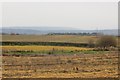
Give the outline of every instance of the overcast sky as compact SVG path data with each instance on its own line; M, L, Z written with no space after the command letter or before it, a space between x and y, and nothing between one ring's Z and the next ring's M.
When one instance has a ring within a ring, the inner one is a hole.
M3 27L23 27L31 27L36 26L43 27L64 27L82 29L94 29L92 30L99 29L117 29L118 27L118 3L112 2L75 2L17 2L12 2L8 3L3 3L2 8L2 19Z

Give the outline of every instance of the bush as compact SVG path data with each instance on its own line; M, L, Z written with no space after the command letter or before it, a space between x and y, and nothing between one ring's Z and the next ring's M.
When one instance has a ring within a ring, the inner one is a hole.
M101 36L99 40L98 38L97 45L97 47L104 49L104 50L109 48L112 47L116 47L117 43L117 42L114 36Z

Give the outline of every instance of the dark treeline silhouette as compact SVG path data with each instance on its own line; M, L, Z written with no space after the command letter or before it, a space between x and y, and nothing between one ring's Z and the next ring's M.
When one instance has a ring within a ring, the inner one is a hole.
M0 33L0 34L5 35L20 35L22 34L16 33Z
M2 41L4 42L0 42L0 44L4 46L7 45L12 45L10 46L19 45L23 46L28 45L38 45L51 46L69 46L82 47L89 47L89 44L87 43L76 43L62 42L15 42L17 41L13 42L6 42Z
M100 33L48 33L48 35L82 35L85 36L83 35L92 36L100 35Z
M84 33L86 32L82 33L74 33L69 32L65 33L49 33L46 35L77 35L86 36L84 35L89 36L93 36L102 35L102 34L94 32L95 33L86 33L88 32ZM0 33L0 34L5 35L24 35L26 34L14 33Z

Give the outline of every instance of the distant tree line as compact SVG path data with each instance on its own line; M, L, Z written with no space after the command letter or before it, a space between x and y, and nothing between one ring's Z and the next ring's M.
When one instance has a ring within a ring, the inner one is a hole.
M94 33L96 32L92 33L48 33L48 35L82 35L85 36L83 35L91 36L102 35L99 33Z
M88 36L93 36L102 35L102 34L94 32L92 33L75 33L67 32L65 33L49 33L46 35L75 35ZM0 34L5 35L22 35L24 34L16 33L0 33Z
M22 34L16 33L0 33L0 34L5 35L20 35Z
M51 46L69 46L82 47L89 47L89 44L87 43L76 43L62 42L7 42L9 41L6 42L2 41L4 42L0 42L0 44L4 46L7 45L13 45L11 46L18 45L24 46L27 45L38 45Z

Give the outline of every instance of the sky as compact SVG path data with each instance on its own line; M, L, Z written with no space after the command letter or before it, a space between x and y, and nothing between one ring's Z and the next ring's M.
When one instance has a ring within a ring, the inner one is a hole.
M86 30L104 29L117 29L118 27L118 3L116 2L6 2L2 4L2 26L5 27L63 27L79 29Z

